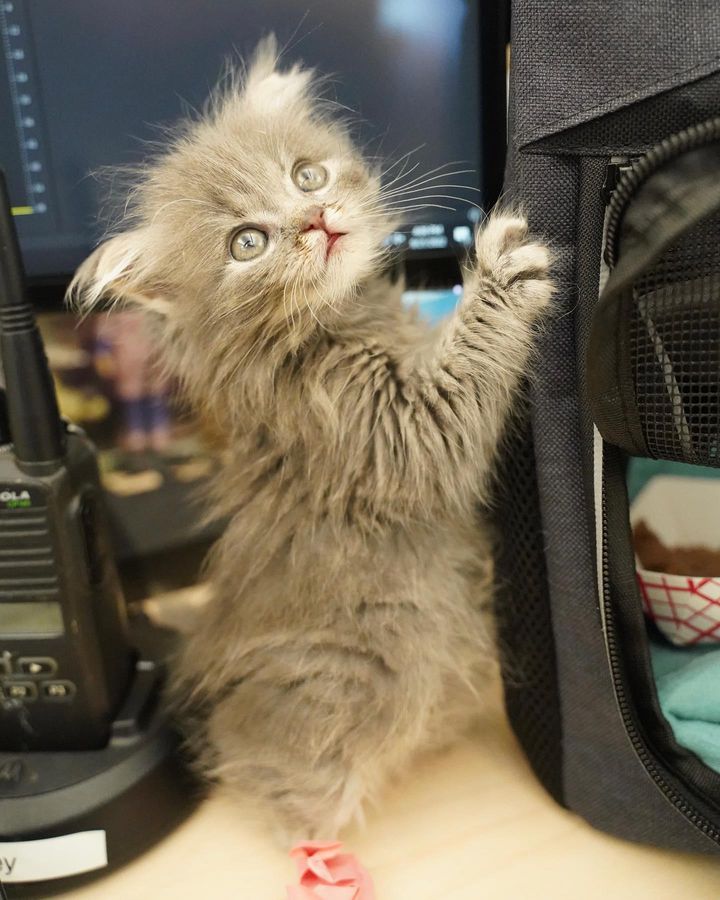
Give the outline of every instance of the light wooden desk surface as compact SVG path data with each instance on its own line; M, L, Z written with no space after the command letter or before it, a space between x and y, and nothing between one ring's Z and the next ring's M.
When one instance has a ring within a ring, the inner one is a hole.
M503 717L498 703L488 712L481 732L453 749L416 765L403 783L389 790L377 812L370 812L365 830L346 834L346 848L355 852L374 877L378 900L613 900L717 900L720 896L720 861L634 846L598 833L553 803L533 777ZM83 900L285 900L284 885L294 882L294 866L244 814L241 806L216 793L172 835L125 869L65 897Z

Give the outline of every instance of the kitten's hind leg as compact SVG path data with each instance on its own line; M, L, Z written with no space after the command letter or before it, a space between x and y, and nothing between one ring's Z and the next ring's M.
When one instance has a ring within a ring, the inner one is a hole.
M260 812L271 810L275 830L284 835L286 840L335 838L344 826L361 818L365 802L377 794L391 772L403 765L428 737L428 699L441 692L439 673L424 659L402 670L391 667L380 652L349 639L342 643L326 634L316 634L282 643L271 638L262 649L256 647L246 659L247 678L235 678L235 687L213 707L200 736L206 747L204 765L207 774L256 803Z

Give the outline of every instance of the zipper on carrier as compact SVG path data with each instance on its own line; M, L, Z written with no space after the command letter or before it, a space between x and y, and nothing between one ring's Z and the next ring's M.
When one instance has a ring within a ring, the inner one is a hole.
M606 507L605 478L605 464L603 459L602 464L601 524L602 556L601 570L602 576L602 603L605 643L616 701L626 734L632 745L637 757L650 777L669 802L702 832L716 843L720 845L720 830L708 819L696 810L679 791L665 780L635 723L630 702L625 690L620 652L618 648L611 592L608 557L608 537Z
M600 502L599 531L597 543L600 553L601 571L598 585L606 649L616 701L624 729L637 757L652 780L669 802L699 830L716 843L720 845L720 829L694 807L681 792L667 782L635 722L632 705L625 688L620 650L618 644L611 592L608 553L607 499L605 490L606 476L602 439L596 429L596 455L595 465L599 467L600 478L596 485L595 503ZM603 185L603 195L606 206L600 272L600 293L604 287L610 269L615 263L617 237L627 203L641 184L664 164L674 158L712 141L720 140L720 117L689 128L668 138L641 157L614 157L609 161Z
M683 154L720 139L720 116L685 129L667 138L640 157L636 157L632 164L618 165L617 179L613 184L609 172L616 162L612 159L606 177L606 184L612 185L606 196L607 208L603 259L611 268L615 262L619 230L628 201L635 193L641 184L665 164Z

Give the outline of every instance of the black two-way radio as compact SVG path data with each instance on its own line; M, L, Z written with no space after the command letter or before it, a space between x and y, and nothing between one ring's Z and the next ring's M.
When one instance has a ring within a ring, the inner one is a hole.
M94 448L82 432L62 421L41 338L25 293L24 277L4 179L0 171L0 344L6 391L0 390L0 882L12 883L12 896L47 897L60 884L66 889L126 862L163 836L193 809L200 795L179 751L179 738L168 721L160 699L168 635L141 616L134 618L130 635L104 515Z
M0 347L5 378L6 416L0 416L0 647L0 751L94 749L106 744L112 720L125 694L133 668L133 656L128 640L123 600L103 518L102 497L94 449L81 430L65 424L59 415L54 387L32 309L26 297L23 270L4 177L0 171Z

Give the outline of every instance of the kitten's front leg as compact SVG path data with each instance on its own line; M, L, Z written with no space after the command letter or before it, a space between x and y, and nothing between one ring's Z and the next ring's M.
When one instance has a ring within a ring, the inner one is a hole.
M448 323L432 355L420 364L404 362L386 335L379 334L376 341L353 344L323 358L321 381L328 400L321 408L334 433L329 447L335 447L343 463L337 467L346 477L350 506L359 498L370 512L405 520L408 515L466 511L480 496L520 382L529 365L536 322L548 305L553 290L549 277L550 254L544 245L527 240L527 222L519 215L495 214L476 237L476 260L467 280L463 302Z
M528 370L536 322L549 304L553 289L548 274L550 255L545 245L527 240L527 222L520 215L494 214L476 236L476 261L468 277L462 303L446 327L430 362L398 378L390 364L380 390L392 396L391 402L374 401L379 413L373 428L376 465L375 469L385 477L376 483L380 503L400 496L425 509L429 504L462 509L477 498L491 466L519 384Z
M527 240L527 222L521 215L494 214L477 234L475 244L476 258L465 284L464 297L456 316L449 323L424 386L427 392L437 391L437 406L452 406L456 416L450 416L445 408L444 426L454 425L455 439L473 441L481 466L488 467L493 457L519 383L528 370L534 334L534 326L548 306L553 290L549 277L550 253L544 244Z

